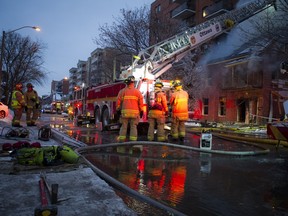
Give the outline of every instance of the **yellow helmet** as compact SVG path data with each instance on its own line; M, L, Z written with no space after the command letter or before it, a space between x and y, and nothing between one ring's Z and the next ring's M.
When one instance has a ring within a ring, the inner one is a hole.
M181 84L180 80L176 80L174 81L173 81L172 85L174 88L180 86L182 86L182 82Z

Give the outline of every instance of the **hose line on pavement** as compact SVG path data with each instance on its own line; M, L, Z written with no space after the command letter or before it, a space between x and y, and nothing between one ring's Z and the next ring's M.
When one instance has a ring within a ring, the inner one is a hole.
M174 147L182 149L195 151L199 152L210 153L227 155L246 156L251 156L256 155L269 153L271 151L268 149L263 148L259 146L256 146L262 150L252 151L225 151L221 150L203 149L189 146L162 142L142 141L129 141L131 142L119 143L115 143L105 144L94 146L81 147L81 148L77 150L80 152L85 151L85 149L101 148L112 147L135 145L148 145Z

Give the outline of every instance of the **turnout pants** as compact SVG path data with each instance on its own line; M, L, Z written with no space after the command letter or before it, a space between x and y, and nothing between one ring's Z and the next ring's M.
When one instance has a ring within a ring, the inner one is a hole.
M164 127L165 123L165 116L161 117L155 118L148 118L149 127L148 132L147 138L149 142L154 140L154 134L156 123L157 125L157 141L165 141L166 139Z
M20 125L20 121L22 116L23 110L22 106L21 108L16 109L12 110L14 111L14 116L12 120L12 126L18 126Z
M126 138L127 133L128 125L130 125L130 131L129 140L132 141L137 141L138 135L137 130L137 126L139 122L139 117L137 118L121 118L121 123L122 123L119 134L119 142L123 142L127 139Z
M26 124L28 125L35 124L36 120L37 121L39 114L39 110L35 108L28 108L26 114ZM32 118L31 116L32 113Z
M186 133L185 132L185 122L187 121L182 121L178 119L180 118L174 117L172 118L171 133L173 139L184 138Z

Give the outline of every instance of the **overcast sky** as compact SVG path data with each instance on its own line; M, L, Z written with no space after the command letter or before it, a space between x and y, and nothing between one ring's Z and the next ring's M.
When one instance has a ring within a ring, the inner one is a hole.
M0 31L6 31L13 30L23 26L41 26L41 33L28 28L22 29L16 32L24 36L30 36L32 40L38 40L46 44L47 48L44 54L44 67L47 72L49 77L43 86L35 86L35 90L38 91L39 96L49 94L51 89L51 81L55 80L59 81L65 77L69 77L69 69L77 66L78 60L87 60L91 52L98 47L92 40L98 35L98 27L106 23L112 24L114 17L119 17L121 8L130 9L134 9L144 5L149 5L155 0L48 0L0 0Z

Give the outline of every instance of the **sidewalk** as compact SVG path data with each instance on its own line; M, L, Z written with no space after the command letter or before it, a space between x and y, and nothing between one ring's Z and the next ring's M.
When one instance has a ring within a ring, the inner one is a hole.
M137 214L126 206L122 199L117 196L112 188L106 182L101 179L80 159L77 164L66 164L55 166L44 167L36 166L29 166L19 165L15 159L10 157L8 152L2 152L2 147L3 143L14 143L18 140L8 139L1 133L0 142L0 147L1 151L0 155L0 189L1 193L0 202L0 215L7 216L29 216L34 215L35 208L41 208L40 192L39 188L40 172L45 172L47 179L49 185L54 184L58 184L58 199L60 202L53 206L57 208L58 215L80 216L111 215L135 215ZM55 140L45 141L38 140L38 127L29 127L30 133L28 143L40 142L42 146L59 144ZM0 121L0 131L4 127L9 127L11 124L5 119ZM46 192L49 202L50 203L49 195Z

